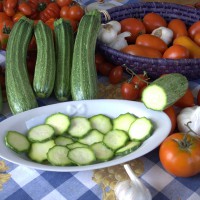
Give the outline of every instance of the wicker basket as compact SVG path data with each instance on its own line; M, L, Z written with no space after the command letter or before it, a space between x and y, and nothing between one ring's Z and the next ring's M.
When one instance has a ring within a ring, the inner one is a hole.
M171 59L149 58L142 57L126 54L111 48L99 41L97 41L97 48L108 60L117 65L125 64L125 65L136 73L143 73L145 70L151 78L154 79L165 73L180 73L186 76L190 80L200 79L200 59L185 59L175 60ZM178 18L182 20L189 26L196 21L200 20L200 10L187 6L177 4L169 3L148 2L144 3L134 3L116 7L108 10L108 12L111 18L110 20L115 20L119 21L126 18L131 17L142 19L145 14L150 12L154 12L159 14L165 18L167 22L168 21L174 18ZM107 19L103 14L102 17L102 22L105 23Z

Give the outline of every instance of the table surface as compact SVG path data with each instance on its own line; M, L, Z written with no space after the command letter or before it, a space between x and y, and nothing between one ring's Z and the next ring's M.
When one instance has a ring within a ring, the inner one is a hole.
M10 174L10 178L3 186L3 188L0 192L0 200L41 200L97 200L102 199L102 191L100 185L92 180L93 171L75 172L52 172L37 170L14 164L5 160L3 160L9 168L6 172L0 173L0 186L1 184L1 175L6 173ZM154 200L200 200L200 174L190 178L178 178L171 175L164 170L159 160L158 153L158 148L140 158L144 164L144 171L140 177L140 179L149 189ZM200 88L200 80L190 81L190 87L196 98L197 92ZM7 104L4 104L3 113L0 117L0 121L12 116ZM40 106L42 106L55 103L55 100L50 99L44 101L40 101ZM85 4L93 2L91 1L84 1ZM128 3L127 0L119 2ZM130 1L134 3L134 0ZM1 157L0 161L2 161Z

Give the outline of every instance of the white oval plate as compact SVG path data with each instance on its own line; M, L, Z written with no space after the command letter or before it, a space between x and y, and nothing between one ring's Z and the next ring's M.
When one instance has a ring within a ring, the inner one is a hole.
M123 100L84 100L82 101L72 101L50 105L41 107L24 112L13 116L8 118L0 123L0 128L1 132L0 137L0 156L4 159L19 165L23 165L31 168L48 171L66 172L79 171L90 170L108 167L129 161L135 159L144 155L156 148L167 136L171 128L171 123L169 118L164 112L154 111L146 108L143 103L133 101ZM155 130L152 136L147 139L138 149L131 153L125 156L116 158L112 160L105 162L91 165L83 166L65 166L61 167L42 164L31 161L26 155L22 154L18 154L8 148L5 144L4 139L6 132L10 130L14 130L19 132L25 134L27 130L33 126L43 123L46 117L57 112L61 112L66 114L70 116L82 116L89 117L98 114L104 114L112 118L116 117L121 114L129 112L139 117L144 116L151 119L155 125Z

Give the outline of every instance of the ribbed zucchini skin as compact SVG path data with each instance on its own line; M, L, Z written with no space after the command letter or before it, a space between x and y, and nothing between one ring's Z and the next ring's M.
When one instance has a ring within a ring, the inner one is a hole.
M95 64L95 50L96 42L98 34L101 24L101 18L100 13L96 10L87 13L83 16L79 24L78 30L75 41L73 56L71 76L71 92L73 100L78 100L93 99L97 98L98 87L97 84L97 74Z
M68 100L71 95L71 88L70 84L71 78L72 56L73 55L74 39L74 35L72 27L69 21L66 21L61 18L54 22L54 31L56 59L56 76L54 88L54 92L56 97L58 101L64 101Z
M33 87L37 97L42 98L46 98L50 96L52 92L54 87L55 75L56 68L55 59L55 50L53 36L52 30L45 24L40 20L36 25L35 28L34 32L36 40L37 48L37 56L34 75L33 82Z
M23 17L15 24L10 33L6 51L6 69L5 73L6 81L6 91L8 102L10 108L12 113L15 114L34 108L38 106L32 87L30 83L27 69L26 58L27 54L28 46L33 34L33 21L27 18Z

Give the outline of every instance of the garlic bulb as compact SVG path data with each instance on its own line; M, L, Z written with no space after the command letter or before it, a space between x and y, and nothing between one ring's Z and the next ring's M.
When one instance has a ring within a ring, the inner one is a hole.
M128 180L121 182L118 183L115 188L115 193L117 200L151 200L152 198L151 194L150 192L133 172L128 164L125 164L124 167L129 176L131 180Z
M156 36L163 40L168 46L172 41L173 37L173 31L171 29L164 27L160 27L158 28L153 30L151 34Z
M189 130L190 132L188 133L194 136L195 135L199 135L200 137L200 106L195 106L191 107L188 107L181 110L177 117L177 122L178 128L180 132L187 133ZM187 122L192 122L189 125L189 127L185 125L189 123ZM192 133L190 130L190 128L193 131ZM196 133L193 133L194 132Z
M107 23L108 24L112 25L114 30L118 33L121 31L121 24L117 21L113 20Z

